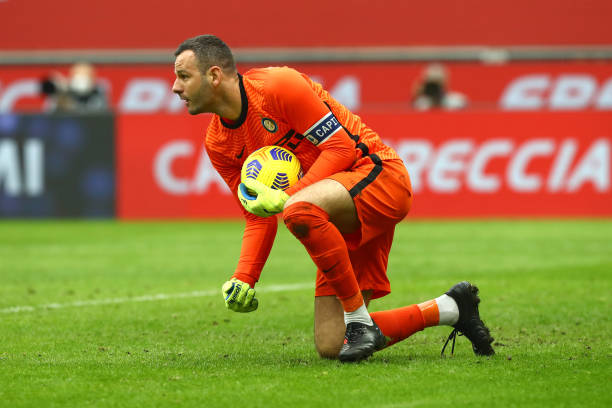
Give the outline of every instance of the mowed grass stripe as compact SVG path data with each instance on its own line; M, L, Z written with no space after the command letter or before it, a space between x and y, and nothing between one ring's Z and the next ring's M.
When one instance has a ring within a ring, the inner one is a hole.
M220 295L220 290L208 290L204 291L196 291L185 293L163 294L164 293L130 297L75 301L68 303L52 303L40 305L32 305L16 306L0 309L0 313L13 313L32 312L39 310L59 309L73 307L98 306L114 304L146 302L181 299L214 296ZM289 292L307 289L312 287L312 283L303 283L301 284L277 285L262 285L257 288L258 293Z

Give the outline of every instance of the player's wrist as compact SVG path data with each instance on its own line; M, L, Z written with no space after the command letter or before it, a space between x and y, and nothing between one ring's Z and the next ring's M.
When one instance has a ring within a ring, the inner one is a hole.
M237 279L245 283L249 284L251 288L254 288L255 284L257 283L258 279L248 274L241 272L237 272L232 275L231 279Z

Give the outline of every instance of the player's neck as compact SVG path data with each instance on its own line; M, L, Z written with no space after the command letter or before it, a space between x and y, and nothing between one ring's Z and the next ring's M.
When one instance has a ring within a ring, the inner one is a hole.
M227 83L222 85L223 87L220 97L217 114L223 118L232 121L237 121L241 115L242 107L242 101L238 76L235 76L228 80Z

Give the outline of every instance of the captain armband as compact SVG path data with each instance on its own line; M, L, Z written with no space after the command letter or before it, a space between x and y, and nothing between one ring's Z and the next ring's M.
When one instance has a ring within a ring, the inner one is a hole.
M337 119L332 112L329 112L304 133L305 138L315 145L319 145L323 143L339 130L343 128L339 121Z

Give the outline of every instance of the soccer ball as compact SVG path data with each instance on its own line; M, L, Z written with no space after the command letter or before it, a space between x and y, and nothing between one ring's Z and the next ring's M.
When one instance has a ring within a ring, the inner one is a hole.
M241 175L241 181L248 179L254 179L274 189L285 190L294 185L302 176L301 164L295 155L287 149L277 146L265 146L255 151L249 155L242 166ZM255 195L251 190L249 193Z

